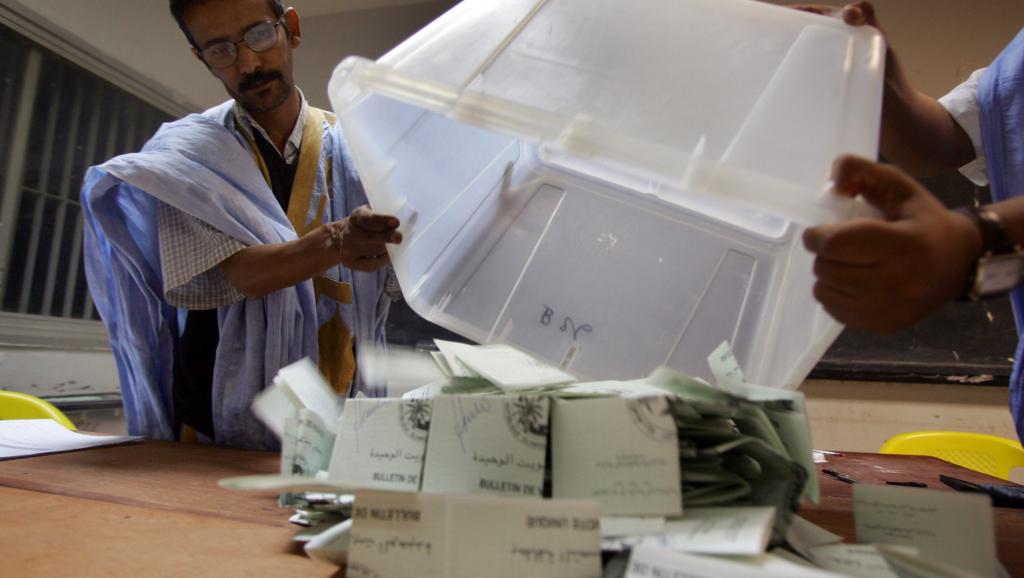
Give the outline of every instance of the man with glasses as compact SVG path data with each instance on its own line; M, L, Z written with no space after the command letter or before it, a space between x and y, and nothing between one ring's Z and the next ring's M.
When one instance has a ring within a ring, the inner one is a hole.
M108 328L119 371L129 432L160 439L181 439L192 436L226 445L271 449L278 443L250 412L251 399L270 383L279 368L307 356L318 359L321 372L343 397L365 387L356 375L354 348L380 345L389 304L387 243L401 243L397 218L371 212L332 114L309 106L293 79L293 51L301 42L298 13L275 0L171 0L170 9L197 57L224 86L233 99L206 112L164 125L139 154L121 156L89 171L82 193L86 222L86 267L93 298Z

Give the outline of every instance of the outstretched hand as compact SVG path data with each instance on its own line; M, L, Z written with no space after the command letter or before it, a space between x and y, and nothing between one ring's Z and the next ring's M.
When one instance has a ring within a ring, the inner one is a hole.
M892 333L916 323L964 291L968 277L981 249L980 233L968 217L948 210L928 191L901 170L857 157L845 156L838 158L832 170L836 191L849 196L860 195L882 212L884 219L865 218L807 229L803 237L805 247L816 255L814 270L817 279L813 294L834 318L848 326L884 333Z
M345 219L327 224L333 246L339 251L342 265L350 269L360 271L374 271L386 265L389 261L386 244L400 244L403 236L397 229L400 224L398 219L392 216L376 214L368 206L364 205L357 208Z

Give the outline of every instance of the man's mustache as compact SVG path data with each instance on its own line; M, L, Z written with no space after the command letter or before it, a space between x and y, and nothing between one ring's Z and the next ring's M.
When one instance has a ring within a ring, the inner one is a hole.
M277 71L270 71L268 72L256 72L246 76L242 80L239 84L239 91L244 92L261 85L276 80L284 81L283 75Z

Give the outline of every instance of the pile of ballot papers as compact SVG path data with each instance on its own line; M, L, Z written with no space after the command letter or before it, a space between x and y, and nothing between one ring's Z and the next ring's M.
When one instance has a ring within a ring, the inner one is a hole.
M383 377L391 370L407 387L419 374L421 386L405 390L401 398L352 398L339 408L314 364L306 360L282 370L275 382L254 404L254 411L282 436L281 475L225 479L224 486L246 490L281 492L281 505L296 509L291 521L302 527L295 537L312 557L347 566L349 576L674 576L672 569L686 569L685 576L996 576L993 545L990 572L973 573L924 557L914 547L840 544L841 539L795 516L802 497L817 501L818 491L802 393L747 384L726 343L709 356L714 385L664 368L641 380L579 383L570 375L507 346L476 346L438 341L436 352L401 352L365 362ZM917 491L922 490L882 487L882 492ZM886 495L870 497L877 508Z

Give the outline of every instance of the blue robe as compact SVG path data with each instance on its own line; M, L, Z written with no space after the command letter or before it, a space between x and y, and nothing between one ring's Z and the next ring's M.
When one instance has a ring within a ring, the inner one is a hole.
M989 175L993 200L997 202L1024 194L1024 28L986 70L979 84L978 91L982 139ZM1019 437L1024 441L1024 340L1019 340L1010 382L1010 406ZM1010 295L1019 337L1024 334L1024 288L1018 286Z
M129 433L157 439L176 439L172 388L174 352L180 328L178 311L164 300L158 233L158 203L162 202L201 220L247 246L292 241L298 236L263 176L244 138L232 129L231 101L210 110L163 125L141 152L118 157L88 171L81 194L85 227L85 266L93 300L107 328L118 370ZM318 326L339 312L360 347L384 346L384 325L390 303L384 292L386 270L366 274L337 266L324 275L336 281L352 283L353 303L343 305L322 294L317 302L311 280L258 299L247 299L218 309L220 336L214 369L212 400L216 444L274 450L280 443L250 411L251 400L272 381L279 368L305 357L318 360ZM323 130L320 164L308 217L313 219L319 196L329 196L323 222L341 219L367 200L338 127ZM353 390L367 387L357 381Z

